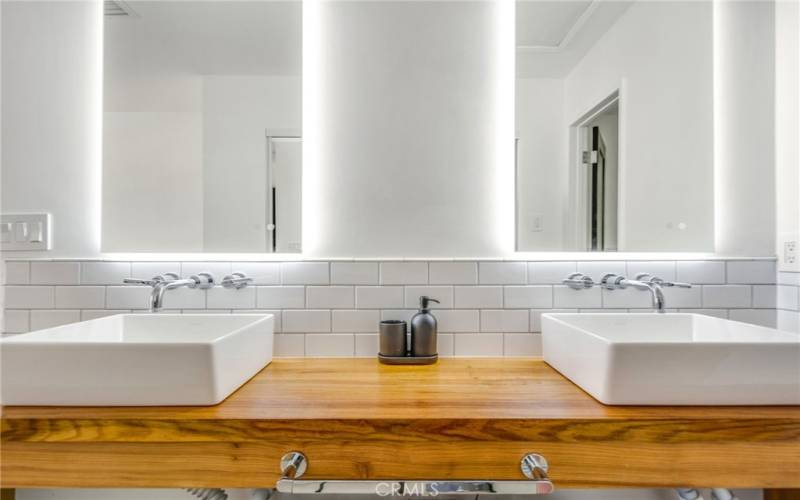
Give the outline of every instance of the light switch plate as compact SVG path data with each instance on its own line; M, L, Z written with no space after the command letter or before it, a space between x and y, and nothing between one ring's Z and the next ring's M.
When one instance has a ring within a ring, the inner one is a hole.
M51 241L51 215L47 213L14 213L0 215L0 249L4 251L26 251L49 250Z

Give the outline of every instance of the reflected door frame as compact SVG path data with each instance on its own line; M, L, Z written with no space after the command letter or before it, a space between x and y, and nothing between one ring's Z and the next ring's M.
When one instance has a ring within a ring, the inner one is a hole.
M286 140L295 140L302 141L301 131L296 129L267 129L265 133L266 159L266 195L265 199L266 237L266 249L268 253L277 253L277 243L276 236L277 232L276 223L276 197L273 189L274 179L273 165L275 150L275 141Z
M619 108L618 141L618 187L617 236L618 250L625 249L625 230L624 225L625 203L624 188L626 175L625 164L625 119L624 96L625 82L623 78L620 84L571 123L569 127L569 201L567 211L564 247L576 251L591 251L591 231L589 198L588 194L590 190L588 170L591 166L591 157L584 157L584 153L592 150L590 122L616 104Z

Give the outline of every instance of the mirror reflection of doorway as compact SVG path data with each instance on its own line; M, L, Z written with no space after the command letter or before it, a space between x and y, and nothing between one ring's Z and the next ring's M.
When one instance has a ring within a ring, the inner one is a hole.
M618 114L618 101L614 101L597 114L582 127L586 137L585 143L589 149L584 156L584 166L586 170L586 235L587 251L616 251L618 247L617 241L618 197L618 129L619 123Z

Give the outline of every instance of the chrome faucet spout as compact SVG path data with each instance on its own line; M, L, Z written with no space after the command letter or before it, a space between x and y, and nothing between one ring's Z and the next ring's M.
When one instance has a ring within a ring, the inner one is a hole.
M656 281L625 280L621 283L628 286L632 286L637 289L649 291L651 295L652 305L655 312L661 313L665 313L665 299L662 286L660 282Z
M181 280L162 281L157 283L152 287L150 301L150 312L159 312L163 306L163 299L166 291L182 287L193 287L197 284L195 280L191 279L179 279Z
M642 273L636 276L636 280L631 280L619 275L609 273L604 276L600 285L609 290L624 289L630 286L640 290L647 290L651 295L652 305L655 312L662 313L666 312L665 298L663 288L666 287L691 288L692 284L677 282L670 282L646 273Z

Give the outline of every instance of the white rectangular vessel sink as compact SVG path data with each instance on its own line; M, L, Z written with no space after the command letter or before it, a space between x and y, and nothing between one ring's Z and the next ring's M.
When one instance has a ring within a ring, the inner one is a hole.
M800 405L800 336L793 333L697 314L543 314L543 352L545 361L562 374L602 403L620 405Z
M149 314L122 314L14 336L0 341L1 398L4 405L128 406L177 405L213 405L222 401L271 361L273 352L273 315Z

